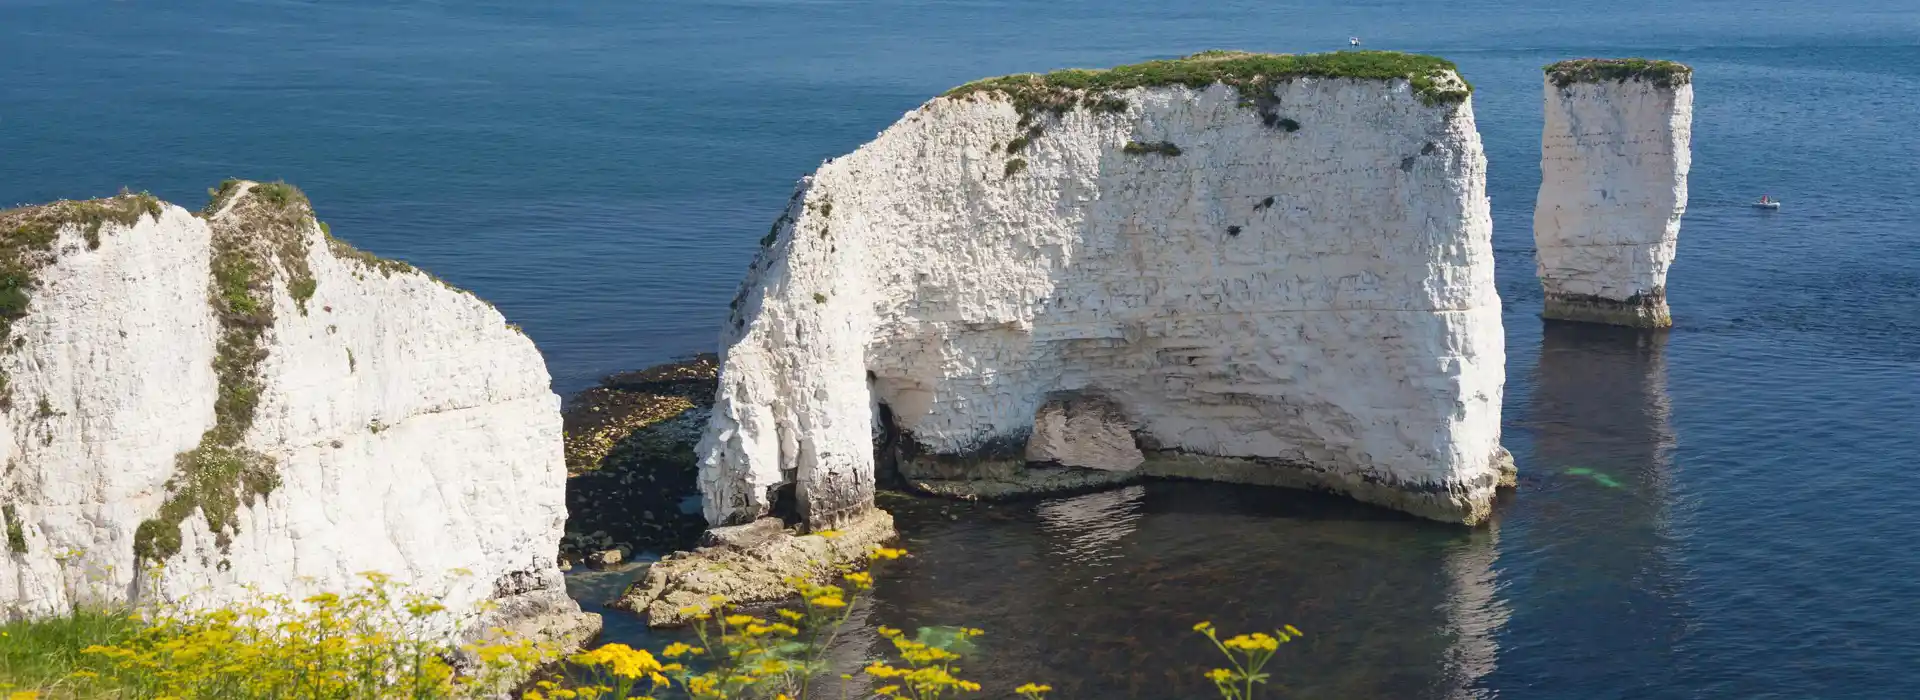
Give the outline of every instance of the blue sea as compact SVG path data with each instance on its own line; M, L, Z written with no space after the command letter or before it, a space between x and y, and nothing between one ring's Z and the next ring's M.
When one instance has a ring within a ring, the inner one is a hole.
M304 187L335 234L381 255L408 259L493 301L542 346L559 392L588 387L601 375L712 349L735 284L798 176L860 144L930 96L978 76L1067 67L1096 67L1222 48L1300 52L1343 49L1350 34L1374 48L1434 53L1456 61L1469 81L1486 148L1509 356L1504 432L1522 477L1492 528L1468 532L1309 494L1170 482L1075 498L984 506L905 501L894 506L915 558L890 572L860 625L975 624L990 633L968 672L998 698L1021 680L1049 682L1066 698L1203 698L1214 693L1196 674L1214 653L1189 628L1203 618L1233 632L1290 623L1309 633L1276 657L1277 698L1910 698L1920 686L1920 108L1920 4L1909 0L1324 1L962 0L575 0L571 2L0 0L0 204L98 196L131 186L195 208L220 178L284 179ZM1626 55L1679 59L1697 68L1691 199L1669 288L1676 329L1647 333L1543 324L1530 227L1541 124L1540 65L1568 57ZM629 620L612 619L611 638L651 639ZM1786 202L1778 213L1746 206L1763 192Z

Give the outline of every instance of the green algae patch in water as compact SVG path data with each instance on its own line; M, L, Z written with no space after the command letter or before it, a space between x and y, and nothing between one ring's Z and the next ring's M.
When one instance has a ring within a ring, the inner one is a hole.
M1623 484L1613 476L1586 467L1574 467L1564 470L1565 474L1573 476L1584 476L1603 486L1615 489L1624 488Z

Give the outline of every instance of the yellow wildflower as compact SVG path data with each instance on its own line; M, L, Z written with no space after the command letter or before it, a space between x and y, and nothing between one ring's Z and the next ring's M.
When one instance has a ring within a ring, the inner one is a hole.
M901 549L882 547L876 547L872 553L874 557L878 559L895 560L906 554L905 550Z

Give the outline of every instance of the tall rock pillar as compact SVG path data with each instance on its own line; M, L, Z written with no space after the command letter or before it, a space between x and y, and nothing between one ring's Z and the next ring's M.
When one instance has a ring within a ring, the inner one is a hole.
M1576 59L1545 67L1545 119L1542 141L1542 179L1534 216L1538 272L1545 294L1544 318L1661 329L1673 325L1665 296L1667 272L1674 258L1681 219L1686 207L1692 113L1691 68L1675 62L1638 59Z

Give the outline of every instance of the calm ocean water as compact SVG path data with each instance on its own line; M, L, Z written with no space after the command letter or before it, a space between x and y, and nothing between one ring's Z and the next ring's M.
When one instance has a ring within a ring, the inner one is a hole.
M1279 655L1279 676L1297 698L1907 698L1920 683L1920 330L1920 8L1910 0L1522 2L1518 0L1165 3L1130 0L646 0L618 2L313 2L0 0L0 203L102 195L126 184L195 207L221 177L282 178L305 187L336 234L372 251L413 261L494 301L542 345L560 391L582 388L602 374L710 349L737 279L798 176L865 141L930 95L978 76L1069 66L1100 66L1216 48L1333 51L1356 33L1371 47L1435 53L1456 60L1470 80L1487 149L1509 349L1505 439L1521 465L1521 486L1493 529L1469 533L1306 494L1166 483L1070 499L984 507L907 501L893 505L916 553L862 619L873 624L970 623L992 633L970 675L998 681L1048 680L1074 698L1205 697L1189 670L1211 659L1188 626L1204 618L1228 627L1293 623L1313 635ZM1695 169L1670 295L1678 328L1647 335L1542 324L1529 225L1538 174L1539 65L1564 57L1639 54L1683 60L1696 66ZM1744 206L1764 191L1787 202L1778 214ZM613 634L646 637L618 619Z

